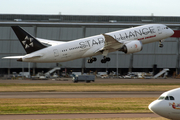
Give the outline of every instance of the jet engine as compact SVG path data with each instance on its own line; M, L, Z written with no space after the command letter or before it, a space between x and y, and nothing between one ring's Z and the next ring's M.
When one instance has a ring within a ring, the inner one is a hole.
M121 51L127 54L141 51L143 47L142 43L140 42L142 41L135 40L130 42L129 42L124 45L120 50Z

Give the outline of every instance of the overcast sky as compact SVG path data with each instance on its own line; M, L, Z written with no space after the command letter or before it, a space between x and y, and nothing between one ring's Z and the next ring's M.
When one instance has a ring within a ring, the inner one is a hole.
M61 13L63 15L134 15L149 16L153 14L155 16L180 16L180 0L0 0L0 14L57 14Z

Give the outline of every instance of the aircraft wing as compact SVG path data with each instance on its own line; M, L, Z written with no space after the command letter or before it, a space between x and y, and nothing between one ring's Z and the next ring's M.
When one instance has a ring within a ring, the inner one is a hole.
M120 42L115 39L111 36L106 34L101 34L103 35L105 39L104 43L104 47L101 48L95 51L95 53L104 51L105 50L109 50L114 49L115 50L120 49L121 45L122 47L124 43L124 41Z
M43 44L50 46L51 46L62 44L67 42L58 41L50 40L39 38L35 38Z

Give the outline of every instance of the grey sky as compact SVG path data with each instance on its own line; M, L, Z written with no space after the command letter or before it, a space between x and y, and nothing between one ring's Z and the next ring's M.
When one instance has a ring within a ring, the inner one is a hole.
M153 12L154 16L180 16L180 0L0 0L0 14L57 14L60 12L64 15L141 15L150 16Z

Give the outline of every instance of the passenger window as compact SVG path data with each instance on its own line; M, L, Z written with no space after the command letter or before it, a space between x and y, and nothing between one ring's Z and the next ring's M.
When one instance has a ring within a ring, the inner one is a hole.
M165 100L169 100L169 97L167 96L166 95Z
M174 97L173 96L169 96L170 100L174 100Z

